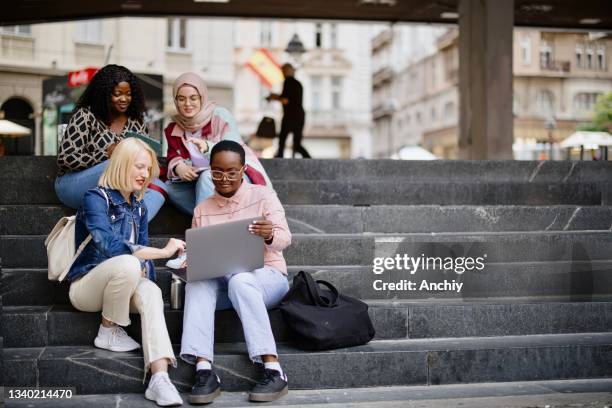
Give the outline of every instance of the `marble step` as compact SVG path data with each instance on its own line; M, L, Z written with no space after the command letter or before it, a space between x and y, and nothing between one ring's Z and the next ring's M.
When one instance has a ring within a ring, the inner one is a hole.
M604 296L612 295L612 261L605 260L601 261L583 260L585 261L560 261L526 262L488 264L484 270L460 275L453 272L446 273L422 272L412 276L395 273L376 275L372 272L372 266L349 265L343 266L311 266L299 265L289 266L289 280L300 270L311 272L315 278L331 282L344 294L364 299L393 300L420 300L427 299L465 301L480 300L493 300L507 298L530 298L543 301L550 300L555 301L557 297L562 297L575 301L592 301ZM60 284L48 281L46 269L41 268L37 269L3 268L3 284L0 291L6 305L17 306L36 305L41 306L68 303L68 282ZM164 299L169 303L170 293L171 271L161 267L157 269L157 282L161 289ZM454 290L433 290L429 287L420 289L423 279L429 283L454 282L463 284L460 291ZM398 285L393 291L381 285L409 279L419 285L417 289L411 291Z
M612 333L583 333L474 338L402 340L377 340L363 346L323 352L305 352L281 343L277 345L279 357L289 378L291 389L350 388L409 385L427 385L567 379L601 378L610 376L610 354L612 350ZM86 346L57 346L40 348L5 348L5 386L75 387L78 394L140 393L144 392L142 356L140 352L115 353ZM216 345L215 368L226 391L244 391L249 389L260 376L259 369L248 360L244 343L226 343ZM179 390L186 391L193 381L194 367L181 361L177 369L169 372Z
M460 303L453 301L377 301L367 300L370 316L376 330L376 339L487 337L532 334L551 334L593 332L612 332L612 298L608 301L590 302L574 302L568 301L540 302L518 299L506 299L502 302L480 301ZM100 323L100 314L80 312L68 305L47 306L4 306L2 331L5 347L79 346L92 344ZM233 310L216 312L215 341L221 343L244 342L240 319ZM181 343L183 311L166 308L165 319L172 342ZM275 339L281 342L291 340L291 334L285 323L279 310L273 309L269 313ZM139 341L141 336L139 315L131 315L132 323L127 331Z
M425 205L380 205L367 207L347 205L285 205L286 216L292 233L416 233L525 231L610 230L612 223L612 206L607 206L451 206ZM0 205L0 235L43 235L49 233L59 218L75 212L60 205ZM186 229L191 227L191 217L181 213L170 205L165 205L149 227L150 235L183 234Z
M561 380L424 386L408 386L326 389L312 390L290 390L289 394L276 402L264 404L268 407L352 408L370 407L391 408L465 408L499 408L511 406L543 406L547 403L557 406L575 406L599 408L612 403L612 396L609 392L612 387L612 379L589 379L587 380ZM93 394L74 396L70 399L56 400L30 400L6 399L6 406L18 408L80 408L84 406L92 408L115 408L119 407L142 408L149 408L153 405L140 394ZM244 392L223 392L214 402L214 407L241 408L253 407L253 403L248 401L248 394ZM187 401L188 393L183 393L182 398Z
M556 261L590 261L611 259L612 234L608 231L529 231L523 232L435 233L391 234L293 234L291 245L283 252L288 265L372 265L377 259L400 256L433 258L438 257L461 257L482 258L483 264L500 263ZM0 255L3 265L8 268L36 268L45 267L47 263L44 241L45 236L2 235L0 239ZM162 247L168 239L153 236L150 240L151 246ZM410 275L403 269L400 274L406 277ZM430 263L429 268L434 270L434 264Z

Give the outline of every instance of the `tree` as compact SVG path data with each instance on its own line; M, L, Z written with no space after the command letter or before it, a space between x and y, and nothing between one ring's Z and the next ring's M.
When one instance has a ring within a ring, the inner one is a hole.
M593 117L591 122L582 128L583 130L596 131L604 131L612 134L612 92L609 92L598 97L597 102L595 105Z

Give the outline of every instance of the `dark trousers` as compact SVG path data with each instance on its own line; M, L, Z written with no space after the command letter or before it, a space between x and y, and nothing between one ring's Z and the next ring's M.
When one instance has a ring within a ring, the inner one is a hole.
M297 152L301 154L303 158L310 158L310 155L300 142L302 142L304 122L305 118L303 114L301 117L291 117L283 116L281 123L281 128L279 136L279 149L276 155L276 157L282 158L283 156L286 140L289 133L293 133L293 157L295 157L295 153Z

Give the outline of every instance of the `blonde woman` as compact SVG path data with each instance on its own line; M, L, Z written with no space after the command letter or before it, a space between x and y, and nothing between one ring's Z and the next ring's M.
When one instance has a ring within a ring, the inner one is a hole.
M75 238L77 247L91 234L92 238L70 269L67 277L71 284L69 294L72 305L78 310L88 312L101 312L101 324L94 342L96 347L119 352L131 351L141 347L121 328L130 324L129 312L141 314L142 344L146 374L150 368L152 376L144 397L162 406L182 405L182 400L167 374L169 362L176 367L176 362L165 322L161 290L155 283L155 272L151 260L171 257L177 252L182 253L186 247L184 241L171 238L163 249L148 247L147 208L143 200L148 184L160 174L155 154L144 142L134 138L128 138L120 142L115 149L107 167L101 176L97 187L86 192L77 214Z

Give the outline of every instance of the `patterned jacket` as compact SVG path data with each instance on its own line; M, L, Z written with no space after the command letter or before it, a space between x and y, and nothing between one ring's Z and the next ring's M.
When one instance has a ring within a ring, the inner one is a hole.
M143 121L129 118L121 133L116 134L105 124L101 121L87 108L80 108L72 116L67 126L60 144L57 158L58 172L60 176L68 172L85 170L100 163L108 158L106 151L110 145L117 143L124 139L127 132L135 132L141 134L147 134L147 128Z

